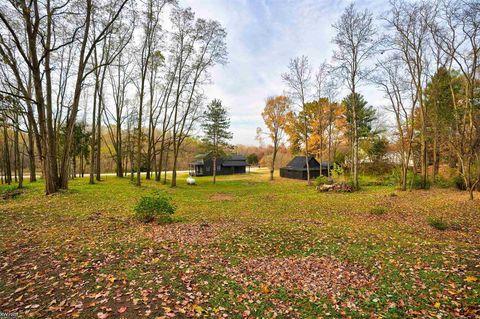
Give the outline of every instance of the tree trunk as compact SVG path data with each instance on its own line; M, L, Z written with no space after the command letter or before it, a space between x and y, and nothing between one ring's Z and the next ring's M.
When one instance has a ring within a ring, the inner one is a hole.
M274 143L274 148L272 156L271 168L270 173L270 180L273 181L274 179L274 175L275 163L278 150L278 146L277 145L278 141L275 140Z
M14 133L14 174L14 178L15 182L18 182L19 173L20 169L20 157L19 142L18 119L18 115L16 112L15 117L15 122L13 127Z
M352 93L352 116L353 126L352 149L352 165L353 183L354 189L359 190L358 171L358 127L357 118L356 99L357 99L356 95L355 88L353 88Z
M178 148L177 150L174 143L174 156L174 157L172 169L172 176L171 187L176 187L177 183L177 172L176 170L177 166L178 152ZM173 142L175 143L177 142Z
M97 181L101 181L101 126L102 104L102 92L103 80L102 78L100 85L98 95L99 93L98 100L97 116L96 131L96 150L95 154L96 160L95 172L96 178Z
M165 161L164 170L164 177L163 184L166 185L167 183L167 176L168 164L169 150L169 146L167 146L166 151Z
M96 112L97 104L97 95L99 87L98 72L95 73L96 79L95 84L93 104L92 117L92 122L91 143L90 174L89 181L90 185L95 183L94 176L95 172L96 148L97 143L96 142L96 128L97 124L96 120L96 116L97 110Z
M21 153L19 152L20 161L19 170L19 174L18 187L19 189L23 188L23 169L24 159L23 152Z
M217 158L216 154L213 158L213 184L216 184L216 166Z
M30 178L30 182L36 182L36 175L35 154L35 146L33 133L32 129L32 125L29 121L28 128L29 126L28 133L28 141L29 147L28 145L29 164Z
M117 171L117 177L122 177L124 176L123 172L123 168L122 143L122 137L120 116L117 111L116 137L117 147L116 157Z
M423 91L420 85L419 92L420 109L421 131L420 141L421 153L420 155L421 159L421 185L422 189L426 189L428 181L428 167L427 156L426 127L426 115L425 106L423 100Z
M304 120L305 129L304 133L305 143L305 157L307 173L307 185L309 186L311 185L310 176L310 172L308 150L308 134L307 123L306 114ZM305 104L303 103L304 108L305 108Z
M3 130L4 144L4 164L5 162L4 168L5 182L9 185L10 185L12 181L11 168L10 153L9 149L8 134L6 119L4 116Z

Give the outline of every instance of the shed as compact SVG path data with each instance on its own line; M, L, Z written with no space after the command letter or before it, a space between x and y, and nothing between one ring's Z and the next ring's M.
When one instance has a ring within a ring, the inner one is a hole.
M221 175L242 174L246 173L248 165L246 161L246 157L242 155L231 155L229 156L218 157L216 161L217 168L216 169L216 175ZM199 154L195 157L195 161L189 164L189 169L190 175L195 176L213 176L213 159L210 152L205 154Z
M284 167L280 168L280 176L287 178L296 179L307 180L307 171L306 160L305 156L296 156ZM324 162L323 161L321 165L313 156L308 156L310 176L311 179L317 178L321 175L327 175L328 169L328 162Z

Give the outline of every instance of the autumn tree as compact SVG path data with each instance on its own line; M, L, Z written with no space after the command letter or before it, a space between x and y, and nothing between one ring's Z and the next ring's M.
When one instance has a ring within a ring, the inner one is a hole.
M211 154L213 161L213 183L216 184L217 159L229 146L229 141L233 136L229 130L230 126L230 120L226 109L218 99L214 99L207 107L203 114L203 121L202 126L204 135L203 140L207 151Z
M289 98L285 96L274 96L267 99L265 107L262 113L263 120L268 129L268 135L272 142L273 146L272 158L270 166L270 180L274 180L274 173L275 163L277 155L278 150L282 142L286 123L286 117L291 107Z

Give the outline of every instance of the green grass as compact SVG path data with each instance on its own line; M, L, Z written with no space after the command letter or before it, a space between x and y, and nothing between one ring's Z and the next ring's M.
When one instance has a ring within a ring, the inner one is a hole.
M170 311L178 316L220 316L225 313L234 318L248 315L255 317L341 317L368 318L374 315L392 318L417 317L472 317L478 314L479 289L478 280L464 280L479 277L478 254L480 227L478 220L480 209L479 200L469 201L466 193L447 189L405 192L395 191L395 187L371 184L354 193L320 193L302 181L277 178L270 183L266 169L249 174L219 177L215 186L208 177L197 178L197 186L187 186L186 175L180 175L178 188L144 180L141 188L134 186L127 178L105 177L104 181L89 186L87 178L70 181L70 190L51 196L44 196L41 182L26 184L26 193L0 202L0 311L40 318L50 316L92 318L101 312L116 318L119 306L128 307L122 316L129 318L164 316ZM236 278L233 271L252 261L272 257L278 260L321 258L343 263L345 268L358 267L373 280L371 284L358 288L345 284L332 294L327 291L307 291L285 285L272 285L249 273ZM168 194L176 208L173 224L162 226L137 222L134 217L134 208L140 198L156 191ZM444 233L430 225L433 218L442 218L442 222L457 226ZM263 285L269 285L268 293L262 292ZM0 186L0 193L8 187Z
M370 209L370 213L374 215L379 215L377 216L383 215L387 212L387 208L386 207L378 206L377 207L373 207Z
M432 217L427 219L429 225L433 227L438 230L444 230L448 229L448 223L444 220L441 218Z

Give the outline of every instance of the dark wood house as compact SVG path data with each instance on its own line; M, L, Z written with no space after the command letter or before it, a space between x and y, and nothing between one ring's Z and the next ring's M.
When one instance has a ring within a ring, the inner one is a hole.
M280 176L287 178L296 179L307 180L307 169L305 156L296 156L284 167L280 168ZM328 163L324 161L321 165L312 155L308 157L309 164L310 178L313 179L319 177L321 174L326 176L328 172Z
M246 173L249 166L246 161L246 157L242 155L231 155L217 158L216 163L217 166L216 171L216 175L221 175L242 174ZM210 153L205 154L200 154L195 157L195 161L189 164L189 171L190 175L195 176L213 176L213 159Z

